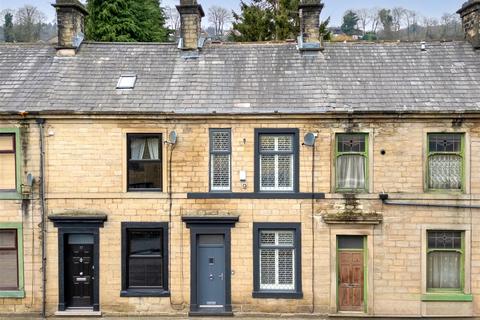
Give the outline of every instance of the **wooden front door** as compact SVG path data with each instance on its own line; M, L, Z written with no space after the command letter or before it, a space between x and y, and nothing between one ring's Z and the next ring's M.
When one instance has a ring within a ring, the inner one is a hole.
M364 262L363 237L349 237L349 239L339 239L338 264L338 293L339 311L364 311Z
M78 244L69 243L67 247L65 266L66 266L65 282L66 288L66 298L68 307L72 308L85 307L93 307L93 290L94 276L93 253L93 244L86 243Z

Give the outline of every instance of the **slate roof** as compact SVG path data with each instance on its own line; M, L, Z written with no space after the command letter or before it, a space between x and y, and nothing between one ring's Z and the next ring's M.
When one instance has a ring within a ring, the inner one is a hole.
M427 43L427 51L421 51L419 43L326 43L324 53L299 52L294 43L268 44L209 44L197 55L180 51L174 44L148 44L83 43L76 57L57 57L52 45L28 44L0 44L0 113L24 111L33 112L82 113L162 113L195 114L215 113L220 114L267 114L275 112L300 114L355 111L366 112L480 112L480 50L475 51L468 42ZM116 84L121 74L135 73L138 77L134 90L116 90Z

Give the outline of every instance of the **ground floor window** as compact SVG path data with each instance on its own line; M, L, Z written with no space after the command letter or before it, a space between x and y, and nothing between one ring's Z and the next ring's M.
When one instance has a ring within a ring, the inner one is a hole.
M427 287L428 291L463 291L463 279L464 253L464 241L463 232L459 231L428 231L427 271Z
M167 294L168 289L168 223L122 223L122 296L155 296Z
M0 279L0 297L24 297L23 284L23 242L22 227L21 223L0 223L0 270L1 274Z
M287 297L298 297L301 293L301 268L300 263L301 259L300 234L300 224L276 223L257 223L254 227L254 283L255 287L254 296L261 297L265 297L283 295Z

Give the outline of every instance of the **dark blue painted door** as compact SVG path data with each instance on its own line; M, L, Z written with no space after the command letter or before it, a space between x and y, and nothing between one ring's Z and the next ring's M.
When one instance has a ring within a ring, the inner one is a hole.
M199 235L197 253L198 257L197 258L197 279L198 283L197 287L198 301L199 307L204 308L219 308L225 306L225 254L224 235Z

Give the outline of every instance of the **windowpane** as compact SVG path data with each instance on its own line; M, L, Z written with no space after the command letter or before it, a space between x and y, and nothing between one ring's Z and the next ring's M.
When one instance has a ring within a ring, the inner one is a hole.
M2 273L2 276L0 276L0 289L18 289L18 271L17 254L17 250L0 250L0 269Z
M261 135L260 136L260 151L274 151L276 150L275 145L275 136Z
M279 272L278 279L278 284L282 286L282 289L294 289L294 281L293 283L294 276L293 271L294 261L293 257L294 253L293 249L278 249L278 274Z
M278 245L283 246L293 246L294 244L294 232L292 231L281 231L277 233L278 237L278 242L277 240Z
M364 247L364 238L361 236L338 236L338 248L341 249L363 249Z
M462 256L460 252L439 251L435 251L428 253L428 283L427 281L428 288L436 289L440 288L447 289L461 289L460 273L460 269Z
M153 137L149 138L143 137L139 138L132 137L130 140L130 160L160 160L161 142L158 137Z
M277 139L278 143L277 148L278 151L287 151L292 152L293 150L293 139L291 135L286 135L288 136L279 136Z
M337 144L338 144L337 148L338 152L342 153L347 152L364 153L366 150L366 143L365 145L366 136L363 134L338 134L337 137Z
M274 189L275 187L275 155L261 155L260 158L260 179L262 189Z
M292 187L293 183L293 155L291 154L289 155L278 155L278 188L283 188L281 189L287 188L287 189Z
M212 131L211 134L211 138L212 142L211 144L212 152L230 152L230 146L231 140L230 135L230 131L224 130L226 131Z
M16 230L0 230L0 249L15 249L16 247Z
M366 170L366 159L363 155L351 154L353 155L346 154L346 155L337 156L336 173L337 188L342 189L365 189L366 177L365 178Z
M211 185L213 190L230 190L230 154L211 154Z
M462 245L462 233L458 231L428 231L428 249L461 249Z
M429 152L452 152L457 153L461 151L461 145L462 135L456 134L429 134Z
M161 255L162 243L161 230L143 231L135 231L131 230L129 233L129 242L130 240L129 251L130 255Z
M260 249L260 288L263 289L274 287L276 283L276 269L275 265L276 263L275 259L276 251L275 249Z
M14 152L14 139L15 135L11 134L0 134L0 150L3 151L9 151Z
M0 154L0 190L16 190L16 175L15 154L13 153L9 154Z
M136 257L130 257L129 262L129 287L160 287L163 285L162 276L163 272L162 267L162 258Z
M429 188L434 189L461 189L462 185L462 157L457 155L446 155L441 154L437 155L431 155L429 158Z
M263 246L274 246L276 243L276 233L272 231L261 231L260 234L260 245Z
M161 163L157 162L129 162L129 168L128 173L129 189L156 188L160 189L162 186L162 167Z

